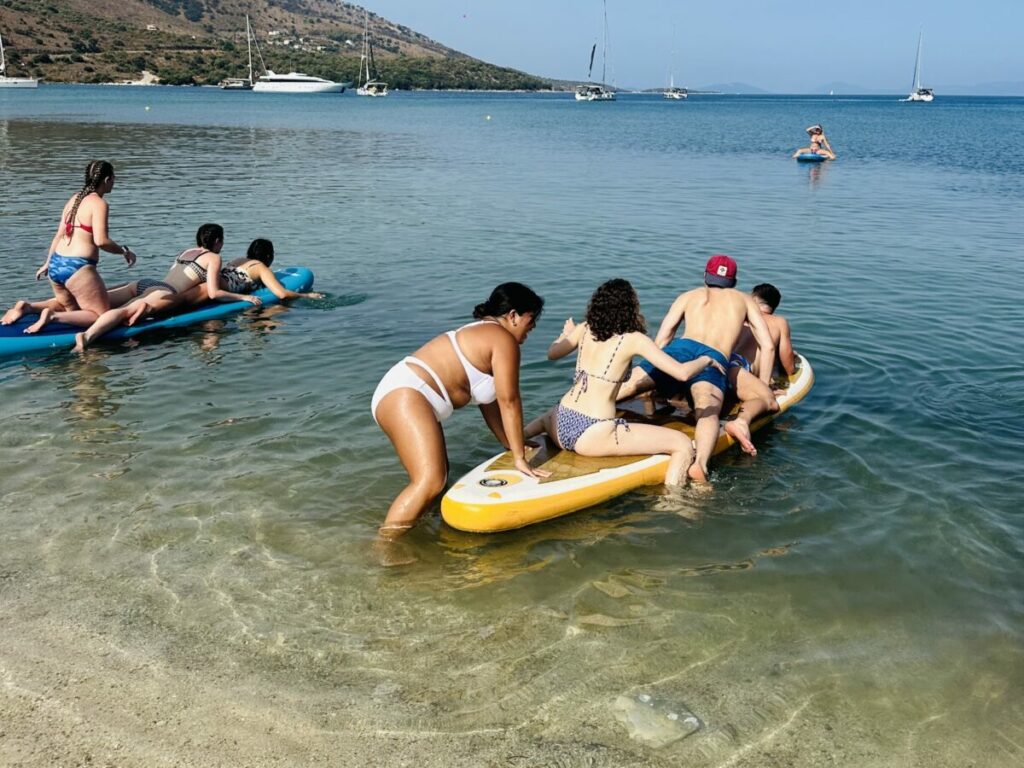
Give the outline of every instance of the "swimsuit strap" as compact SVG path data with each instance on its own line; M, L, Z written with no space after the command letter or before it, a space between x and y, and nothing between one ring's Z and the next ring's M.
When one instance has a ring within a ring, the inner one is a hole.
M572 388L576 387L577 383L581 383L581 387L576 397L577 402L580 395L586 392L590 376L606 382L614 384L620 384L628 380L628 370L624 378L620 379L610 379L606 376L615 358L624 338L624 334L620 334L615 348L607 363L605 368L601 375L589 372L580 367L580 359L582 352L582 348L586 338L587 334L584 335L580 342L580 347L577 358L577 365L574 376Z
M611 365L614 360L624 338L624 334L620 334L619 339L611 357L609 359L605 369L602 375L606 375Z
M448 331L446 335L448 336L460 362L467 374L471 390L475 382L472 380L471 371L475 371L480 376L493 376L493 374L488 374L475 367L463 353L456 337L457 333L466 328L482 324L489 323L499 324L495 320L481 320L467 324L453 331Z
M441 396L449 406L453 405L449 395L445 386L436 372L427 364L421 360L413 356L407 356L401 361L407 366L411 364L419 367L426 371L431 377L437 386L438 391Z
M180 253L175 259L176 263L183 264L194 264L199 257L210 252L208 249L196 248L194 249L190 248ZM193 257L186 259L183 256L193 250L199 251Z

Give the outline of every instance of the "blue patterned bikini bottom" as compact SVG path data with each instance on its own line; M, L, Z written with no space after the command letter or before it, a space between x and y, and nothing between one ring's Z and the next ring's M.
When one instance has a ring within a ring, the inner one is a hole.
M626 420L622 418L594 418L580 412L559 404L556 413L556 440L563 449L573 451L578 440L587 429L595 424L607 421L615 422L615 436L617 444L617 428L622 425L629 432L629 426Z
M64 286L71 277L80 269L87 266L96 266L97 260L89 259L82 257L67 257L54 253L50 258L47 274L48 278L57 285Z

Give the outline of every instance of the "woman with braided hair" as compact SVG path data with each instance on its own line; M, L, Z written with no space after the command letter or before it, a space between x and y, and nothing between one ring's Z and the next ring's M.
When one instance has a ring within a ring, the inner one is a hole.
M36 274L37 281L45 275L49 278L54 294L53 299L35 303L20 301L2 317L2 324L15 323L25 312L40 311L40 320L25 329L26 334L37 332L50 321L54 312L62 310L61 321L87 327L111 307L111 300L97 269L99 251L123 255L130 267L136 262L136 255L131 249L112 240L108 233L108 204L103 197L113 189L115 179L114 170L110 162L95 160L87 166L83 188L67 202L62 211L60 222L49 249L47 258Z

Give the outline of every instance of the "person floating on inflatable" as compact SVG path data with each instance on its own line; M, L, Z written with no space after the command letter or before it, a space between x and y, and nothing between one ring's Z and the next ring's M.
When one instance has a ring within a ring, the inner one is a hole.
M808 127L806 130L810 137L810 145L797 150L791 157L799 159L803 156L815 156L830 160L836 159L836 155L823 131L821 124L816 124Z

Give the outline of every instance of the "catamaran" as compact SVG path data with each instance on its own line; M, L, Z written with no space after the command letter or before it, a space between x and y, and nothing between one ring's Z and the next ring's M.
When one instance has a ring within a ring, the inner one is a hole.
M363 44L360 62L360 69L356 93L360 96L382 97L388 95L388 88L386 83L378 80L374 77L376 73L372 44L369 39L368 26L368 11L364 10L364 27Z
M248 14L246 14L246 29L248 61L248 78L226 78L220 82L220 87L225 90L253 90L252 43L252 33Z
M6 75L6 64L3 46L2 37L0 37L0 87L13 88L36 88L39 81L33 78L21 77L11 77Z
M590 82L576 86L574 96L576 101L612 101L616 99L615 91L605 86L608 40L607 11L607 1L605 0L604 7L603 41L602 64L602 74L601 83L597 84ZM588 72L588 82L591 77L597 44L595 43L591 51Z
M932 102L934 97L933 89L921 87L920 75L921 65L921 57L923 34L923 30L919 35L919 40L915 65L914 76L914 80L911 92L907 98L900 100L904 102Z
M667 90L663 91L663 98L671 100L682 100L687 98L688 92L686 88L676 87L674 83L675 38L675 32L673 27L673 41L672 52L670 61L669 76L669 85Z

